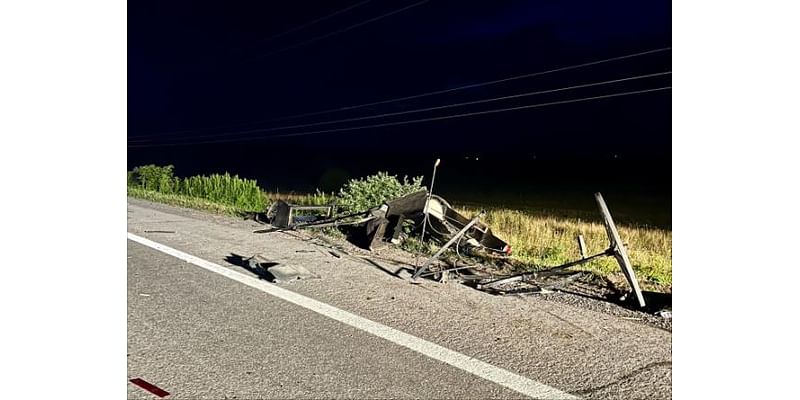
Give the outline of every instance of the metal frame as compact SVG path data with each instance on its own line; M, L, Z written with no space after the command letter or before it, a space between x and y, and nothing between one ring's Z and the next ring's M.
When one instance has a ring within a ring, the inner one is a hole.
M378 217L375 215L368 215L368 212L358 212L330 219L300 224L293 224L283 227L275 227L268 229L255 230L254 233L266 233L304 228L318 228L330 226L338 226L355 225L367 222ZM349 218L352 218L357 216L361 216L361 218L350 221L345 221ZM316 206L300 206L300 209L307 209L303 207L318 207Z
M417 269L412 277L412 281L416 281L429 267L431 263L435 260L454 243L466 233L472 226L478 222L480 218L484 216L485 212L481 210L481 213L473 218L470 222L463 227L459 232L451 237L449 241L442 246L434 255L427 259L423 265Z

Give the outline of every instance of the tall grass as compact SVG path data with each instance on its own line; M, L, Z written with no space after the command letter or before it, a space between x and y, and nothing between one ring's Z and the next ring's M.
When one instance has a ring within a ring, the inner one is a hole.
M207 176L193 176L182 179L173 175L174 166L162 166L148 165L134 168L128 175L128 186L139 189L165 194L173 194L193 198L202 199L248 211L259 211L264 210L267 204L267 199L255 180L245 179L226 173Z
M318 190L314 193L299 193L291 192L287 193L271 192L266 193L266 196L270 203L278 200L282 200L290 203L302 205L329 205L336 202L337 198L334 194L328 194Z
M205 199L234 206L245 210L258 211L263 210L266 206L266 199L262 191L257 184L255 180L243 179L226 173L222 175L216 174L208 176L192 176L181 180L179 187L178 193L188 196Z
M535 270L557 265L580 259L580 254L576 239L577 235L582 234L586 242L588 255L599 253L608 248L609 242L604 226L600 223L568 218L533 215L523 211L507 209L492 209L486 216L483 221L500 237L508 241L512 247L512 258L518 260L526 269ZM625 243L634 269L644 288L652 290L671 291L672 279L672 232L664 229L618 225L621 237ZM618 283L625 282L617 261L610 257L604 257L588 263L578 268L598 273ZM457 208L462 214L470 216L480 212L476 207Z

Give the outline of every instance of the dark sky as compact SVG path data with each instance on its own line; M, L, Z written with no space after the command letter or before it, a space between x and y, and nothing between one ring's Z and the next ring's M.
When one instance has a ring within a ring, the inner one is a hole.
M650 166L658 164L667 180L671 154L671 95L669 90L446 120L275 139L264 136L385 123L576 99L671 86L671 75L461 107L335 124L239 134L234 133L403 111L671 71L671 50L592 66L415 99L290 119L279 118L436 91L657 49L671 46L671 2L662 1L379 1L198 2L164 1L129 3L128 74L129 166L150 162L169 162L188 172L211 170L253 170L242 166L267 153L283 159L376 159L412 154L421 157L481 157L485 160L606 160L619 159ZM351 9L300 29L290 30L353 5ZM222 141L204 145L163 146L204 141ZM223 151L229 155L210 157Z

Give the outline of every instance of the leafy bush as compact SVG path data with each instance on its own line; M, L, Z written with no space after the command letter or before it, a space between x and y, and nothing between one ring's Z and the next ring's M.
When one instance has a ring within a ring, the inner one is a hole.
M166 166L158 166L152 165L139 166L133 169L132 174L129 175L128 184L148 190L157 191L163 193L174 193L179 180L173 176L174 166L170 165Z
M339 199L337 204L342 212L360 212L379 205L387 200L405 195L422 190L427 190L422 184L422 176L416 177L409 181L407 176L404 176L402 182L395 176L391 176L386 172L378 172L377 174L358 179L352 179L341 188L338 195Z

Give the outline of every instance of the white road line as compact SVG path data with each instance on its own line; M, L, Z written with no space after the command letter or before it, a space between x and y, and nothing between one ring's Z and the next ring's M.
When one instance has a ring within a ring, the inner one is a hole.
M578 399L578 397L506 370L381 324L261 280L241 273L128 232L128 239L221 275L327 317L351 326L445 363L500 385L533 398L542 399Z

